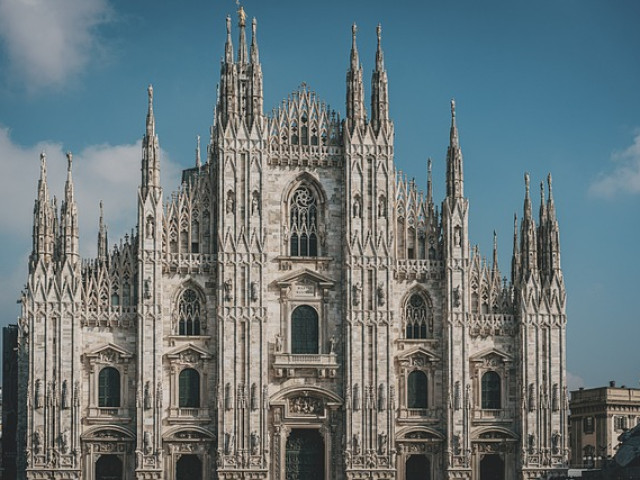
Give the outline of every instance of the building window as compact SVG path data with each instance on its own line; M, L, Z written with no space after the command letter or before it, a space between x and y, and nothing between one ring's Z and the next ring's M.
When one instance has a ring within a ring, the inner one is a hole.
M317 354L319 347L319 334L318 315L315 309L309 306L304 305L296 308L292 313L291 328L291 353L296 354Z
M112 408L120 406L120 373L116 368L110 367L105 367L100 371L98 381L99 386L98 399L98 406Z
M590 416L591 417L585 417L583 420L583 430L585 434L592 434L594 431L594 418Z
M614 426L615 430L621 431L622 430L626 430L627 426L626 417L622 416L618 416L614 417Z
M421 295L415 294L409 298L405 308L405 330L407 339L426 339L428 330L428 308L425 300Z
M184 408L200 408L200 375L195 369L187 368L180 372L179 379L179 407Z
M413 371L409 374L407 382L408 386L407 396L408 408L417 409L426 409L428 404L427 399L427 377L425 373L421 371Z
M482 377L482 409L501 409L501 380L499 374L493 371L488 371Z
M290 201L290 256L318 256L318 204L316 195L308 186L302 185L295 190Z
M201 308L199 299L197 293L192 289L186 289L180 297L178 310L179 320L179 335L200 335L200 318Z

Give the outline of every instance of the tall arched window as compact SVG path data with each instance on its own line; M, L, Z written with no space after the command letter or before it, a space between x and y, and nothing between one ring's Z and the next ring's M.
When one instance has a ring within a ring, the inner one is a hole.
M98 384L99 389L98 394L98 406L112 408L120 406L120 373L116 368L110 367L106 367L99 371Z
M409 299L405 307L405 331L407 339L426 339L428 335L428 307L424 298L420 295L414 293Z
M200 318L201 308L199 299L197 293L192 289L187 289L181 294L178 309L179 320L178 331L179 335L200 335Z
M184 408L200 408L200 375L195 369L187 368L180 372L179 379L179 407Z
M427 400L427 377L425 373L421 371L412 371L409 375L407 381L407 407L415 409L426 409L428 405Z
M482 409L501 409L501 380L499 374L494 371L488 371L482 375Z
M319 349L319 334L318 315L315 309L309 306L304 305L296 308L292 313L291 328L291 353L296 354L317 354Z
M291 197L289 206L290 220L290 256L318 256L318 203L317 198L312 189L305 185L302 185L296 189Z

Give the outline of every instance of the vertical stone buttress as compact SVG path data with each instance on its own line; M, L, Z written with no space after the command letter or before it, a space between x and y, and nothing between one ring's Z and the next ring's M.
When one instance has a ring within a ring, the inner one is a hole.
M470 437L471 425L471 379L469 370L468 331L469 303L468 280L469 258L468 215L469 201L464 196L463 158L460 146L456 121L455 101L451 100L451 119L450 140L446 160L446 196L442 204L442 229L444 249L444 264L445 274L443 318L443 332L446 356L444 363L445 375L443 388L445 392L453 392L456 384L460 385L463 407L458 409L449 408L447 417L447 440L446 451L460 455L462 460L456 463L458 472L453 474L454 466L449 464L449 475L457 475L453 478L471 478L471 441ZM455 437L457 445L453 445Z
M523 216L520 228L519 249L517 245L517 230L514 234L514 250L512 268L516 313L519 320L519 330L517 350L519 362L520 411L519 422L521 443L520 458L523 479L533 479L556 468L563 468L568 460L568 394L566 382L566 296L560 261L559 229L556 216L550 174L548 178L548 198L545 206L543 187L541 183L541 202L538 228L533 218L529 189L529 175L525 174L526 191Z
M19 338L19 391L18 442L27 447L18 451L18 471L21 478L35 478L44 474L54 478L68 478L79 473L79 458L72 453L80 449L80 422L76 401L77 389L73 388L79 381L79 326L76 320L80 299L80 266L78 254L78 222L71 170L72 154L67 154L68 168L59 220L55 201L50 201L46 176L46 157L44 152L41 156L41 171L34 211L33 248L29 264L29 275L26 289L23 293Z
M224 59L221 66L220 88L210 151L217 206L215 231L217 235L217 336L219 340L217 369L218 425L218 478L266 478L268 470L267 457L269 435L267 430L265 400L268 365L264 299L265 287L263 281L266 256L263 248L265 239L262 213L263 187L262 171L266 152L266 120L263 114L262 73L259 60L255 18L252 22L252 38L248 57L245 35L245 13L241 6L239 10L239 41L237 61L234 61L231 39L231 19L227 17L227 37Z
M138 315L136 357L136 479L163 479L162 467L163 463L161 430L162 424L162 410L161 399L156 399L151 408L145 408L143 400L143 390L146 383L157 387L156 391L162 391L162 347L163 343L162 290L162 232L163 218L162 189L160 183L160 153L153 109L153 87L148 87L148 111L146 121L146 130L142 144L142 156L141 179L138 200L138 241L137 304Z
M346 478L362 478L376 472L377 478L396 478L393 459L395 428L395 378L393 362L393 302L394 294L392 286L394 258L392 236L394 221L394 210L389 200L395 198L395 176L393 164L393 125L388 116L387 76L385 71L381 46L381 28L377 28L378 40L375 68L372 76L371 123L366 122L362 76L356 42L356 25L352 29L352 43L349 70L347 74L347 119L343 130L345 151L345 282L348 286L344 336L345 346Z

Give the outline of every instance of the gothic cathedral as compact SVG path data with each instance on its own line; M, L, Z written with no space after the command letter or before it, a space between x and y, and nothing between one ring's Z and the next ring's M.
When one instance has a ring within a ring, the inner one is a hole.
M160 161L151 87L142 149L137 229L110 249L101 214L95 260L79 259L77 211L70 153L63 201L58 209L48 191L44 153L34 210L33 245L19 323L18 346L19 381L18 478L106 480L242 480L394 480L533 480L564 471L568 453L565 357L566 296L560 264L559 234L550 176L545 190L541 184L539 218L534 220L527 176L522 220L515 219L510 282L498 270L495 241L492 262L484 260L468 238L469 201L464 194L463 162L453 100L446 164L446 196L438 207L433 201L430 162L426 194L396 171L380 26L368 116L354 25L346 82L346 116L343 120L303 84L270 115L264 115L262 75L254 18L249 42L245 36L245 14L240 9L238 51L233 48L229 17L218 94L205 160L197 147L195 167L184 170L181 188L165 200L160 183Z

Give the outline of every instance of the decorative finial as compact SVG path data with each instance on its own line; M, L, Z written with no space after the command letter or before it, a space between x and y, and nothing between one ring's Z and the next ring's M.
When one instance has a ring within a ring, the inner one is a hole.
M378 45L380 45L381 41L381 26L380 22L377 26L376 30L377 32Z
M451 114L454 119L455 117L455 107L456 109L455 99L452 98L450 103L451 105Z
M244 28L246 23L246 14L244 10L242 5L240 5L238 11L237 10L238 16L239 27Z
M72 153L67 151L66 156L68 164L68 171L71 171L72 165Z
M540 197L543 204L544 201L544 183L542 180L540 183Z
M227 35L228 37L231 33L231 17L228 15L227 14L226 21L226 25Z
M41 165L45 166L44 165L46 162L46 152L43 150L40 154Z
M352 36L355 41L355 39L357 31L357 26L355 22L352 25Z
M552 178L551 173L548 173L547 180L549 193L551 196L552 188Z
M151 105L153 102L153 88L151 84L149 84L148 89L148 94L149 104Z
M525 172L524 179L525 179L526 193L527 197L529 196L530 188L530 184L529 173L527 172Z

